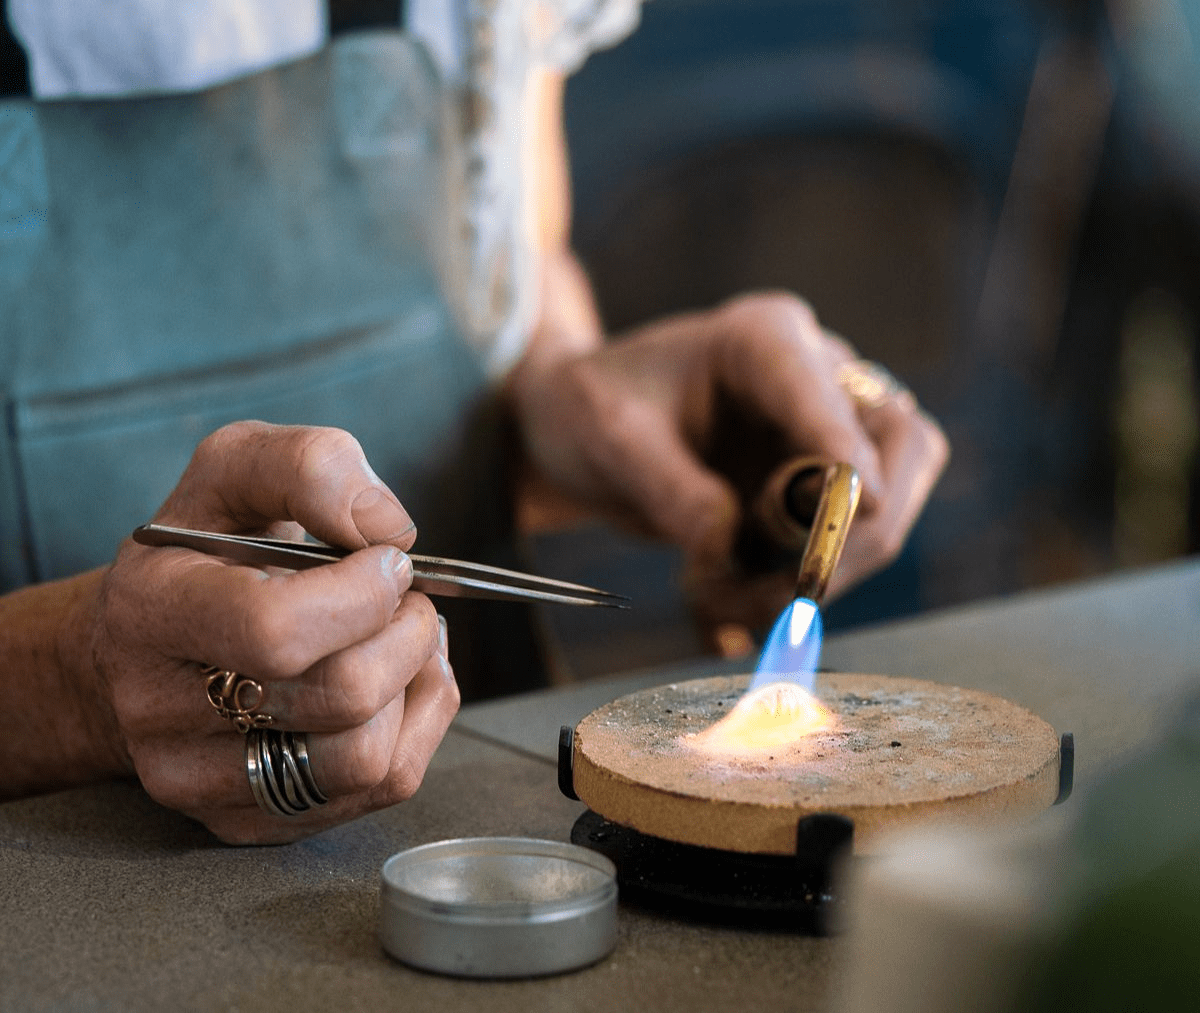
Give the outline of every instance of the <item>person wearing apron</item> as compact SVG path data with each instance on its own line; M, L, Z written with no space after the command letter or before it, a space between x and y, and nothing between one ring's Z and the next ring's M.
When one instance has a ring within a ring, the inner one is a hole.
M738 599L725 562L737 522L734 491L699 461L723 391L785 430L789 449L853 460L863 473L868 505L847 573L869 573L897 549L945 461L944 439L899 386L849 383L866 368L791 295L760 294L658 324L607 347L582 273L568 251L560 117L561 77L589 49L633 28L635 0L410 2L405 26L327 36L321 4L214 1L190 27L183 6L131 0L124 30L80 4L9 0L10 21L27 43L34 89L53 101L1 103L0 388L6 423L0 439L0 585L20 589L0 600L0 652L11 684L0 789L8 795L134 772L154 798L205 822L222 839L242 842L287 840L410 796L458 704L461 680L473 696L527 684L536 662L528 627L515 607L491 606L444 620L425 596L407 591L417 525L421 551L503 563L511 550L507 456L510 412L531 459L569 493L682 544L708 568L723 601ZM121 544L132 527L150 518L179 526L310 535L362 551L318 571L275 576L184 552ZM354 6L332 3L329 25ZM181 21L153 30L168 9Z

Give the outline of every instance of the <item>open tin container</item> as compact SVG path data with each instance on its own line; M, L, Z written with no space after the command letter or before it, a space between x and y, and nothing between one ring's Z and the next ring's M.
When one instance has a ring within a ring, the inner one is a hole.
M616 870L610 859L577 845L521 837L455 838L396 853L385 862L382 871L380 937L385 950L399 961L424 970L461 977L486 978L534 977L560 973L595 963L610 953L616 944Z

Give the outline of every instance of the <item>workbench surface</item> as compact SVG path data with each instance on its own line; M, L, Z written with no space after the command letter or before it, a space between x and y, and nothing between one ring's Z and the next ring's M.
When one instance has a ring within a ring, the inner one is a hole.
M634 688L738 669L729 663L701 661L466 707L447 736L417 796L412 801L290 846L236 849L221 846L201 826L153 804L134 783L109 784L0 805L0 1011L87 1010L244 1010L248 1011L371 1010L609 1011L737 1009L739 1013L820 1008L839 967L840 940L692 923L622 904L616 952L596 966L556 978L510 982L453 980L413 971L387 958L376 940L379 867L395 851L437 839L478 835L520 835L566 840L582 806L558 793L555 760L558 727L573 724L598 705ZM956 609L830 638L824 664L840 670L906 675L989 690L1026 706L1077 739L1076 792L1156 734L1177 702L1200 687L1200 559L1163 568ZM1069 819L1070 802L1046 816L1051 820Z

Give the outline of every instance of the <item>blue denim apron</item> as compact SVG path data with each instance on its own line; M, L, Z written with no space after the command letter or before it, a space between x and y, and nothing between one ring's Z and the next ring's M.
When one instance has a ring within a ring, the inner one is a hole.
M195 94L133 99L0 102L0 471L0 590L66 575L110 560L124 535L149 518L177 480L199 439L228 421L245 418L336 426L350 430L417 521L421 551L507 561L508 500L502 457L503 433L481 363L456 326L439 278L451 254L453 153L438 76L422 47L398 31L343 35L312 57ZM529 683L528 659L501 648L514 671L469 696ZM490 605L492 625L515 625L513 613Z

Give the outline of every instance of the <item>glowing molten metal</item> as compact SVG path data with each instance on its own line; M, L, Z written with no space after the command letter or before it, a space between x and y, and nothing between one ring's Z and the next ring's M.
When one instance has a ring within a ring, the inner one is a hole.
M710 752L731 755L741 755L778 750L795 744L807 736L837 728L837 717L808 691L791 682L777 682L746 692L727 715L715 724L691 737L689 743Z
M726 716L709 728L689 738L691 744L711 752L725 754L748 754L781 749L815 733L830 730L837 726L837 717L811 693L822 645L822 624L819 610L813 602L799 599L785 610L768 636L749 689Z

